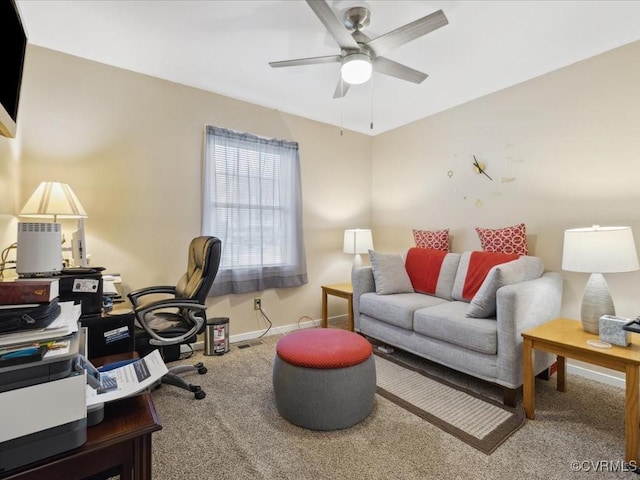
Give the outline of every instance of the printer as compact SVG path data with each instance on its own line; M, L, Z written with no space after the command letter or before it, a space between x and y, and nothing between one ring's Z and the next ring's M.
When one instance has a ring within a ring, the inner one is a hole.
M0 474L39 460L79 447L85 443L87 434L86 379L84 371L77 371L76 366L81 340L78 332L59 340L70 343L63 353L52 351L40 360L0 368Z

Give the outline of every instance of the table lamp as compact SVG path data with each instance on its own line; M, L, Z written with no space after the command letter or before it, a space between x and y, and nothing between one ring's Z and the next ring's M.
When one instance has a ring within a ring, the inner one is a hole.
M343 253L354 254L353 270L354 269L362 266L362 261L361 254L366 253L373 248L372 233L370 229L349 229L344 231L344 236Z
M18 223L16 270L20 276L34 276L60 273L62 266L62 242L61 225L57 222L58 218L79 218L78 232L74 232L74 237L79 238L79 231L84 238L84 231L82 221L87 215L74 192L68 184L56 182L41 182L19 213L23 217L53 217L53 222L39 223Z
M41 182L40 184L21 210L19 215L25 217L53 217L53 223L57 223L58 217L63 218L85 218L88 216L72 189L68 184L56 182Z
M603 273L619 273L635 271L640 269L631 227L626 226L618 227L602 227L595 225L591 227L566 230L564 234L562 269L566 271L591 273L584 292L581 308L581 319L584 330L590 333L599 334L599 318L603 315L615 315L615 308Z

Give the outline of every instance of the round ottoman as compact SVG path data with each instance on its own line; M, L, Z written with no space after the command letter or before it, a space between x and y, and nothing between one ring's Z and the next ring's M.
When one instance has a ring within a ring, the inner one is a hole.
M349 427L365 419L372 410L376 387L376 374L371 344L358 334L344 330L327 328L303 330L289 334L280 339L277 344L273 372L273 383L276 405L280 414L292 423L301 427L317 430L335 430Z

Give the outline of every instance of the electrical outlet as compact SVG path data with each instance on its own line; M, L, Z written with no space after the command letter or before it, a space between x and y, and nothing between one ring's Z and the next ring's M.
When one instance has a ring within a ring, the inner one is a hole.
M260 310L261 308L261 299L260 297L256 297L255 299L254 297L254 310Z

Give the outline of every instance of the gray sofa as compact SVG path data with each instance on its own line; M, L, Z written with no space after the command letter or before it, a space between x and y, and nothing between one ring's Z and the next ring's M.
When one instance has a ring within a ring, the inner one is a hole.
M562 296L562 277L557 273L543 271L542 262L538 257L524 257L491 267L473 298L464 298L465 278L470 277L472 252L446 254L437 274L437 284L430 294L416 292L411 277L409 287L394 257L395 270L381 267L389 264L389 254L383 263L378 253L370 252L371 266L354 269L352 276L353 292L354 326L356 331L373 339L503 387L505 405L515 406L517 389L522 385L522 332L559 316ZM541 373L554 362L554 356L536 350L534 362L535 373ZM404 267L407 257L398 255ZM412 267L415 275L415 261Z

